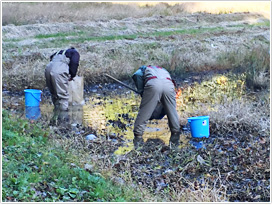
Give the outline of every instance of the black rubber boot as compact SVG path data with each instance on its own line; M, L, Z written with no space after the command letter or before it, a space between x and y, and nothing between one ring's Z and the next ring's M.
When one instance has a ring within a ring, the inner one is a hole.
M134 136L133 142L135 150L144 145L144 141L142 137L143 136Z
M169 142L170 147L171 145L177 147L179 146L180 136L181 133L179 132L175 132L177 133L171 133L170 141Z

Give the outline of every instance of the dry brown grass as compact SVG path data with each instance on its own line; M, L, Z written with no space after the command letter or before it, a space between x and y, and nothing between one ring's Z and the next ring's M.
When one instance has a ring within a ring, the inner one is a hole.
M254 46L249 50L243 47L233 51L229 52L221 53L217 58L217 63L221 65L222 67L227 68L235 68L238 70L246 73L246 83L248 87L256 89L264 89L269 87L270 81L270 60L269 45L263 45L259 44Z
M122 80L127 78L140 66L146 64L158 64L178 75L188 71L195 71L227 69L242 65L248 67L246 63L255 41L265 50L268 50L269 40L267 40L268 32L255 26L253 30L245 25L244 31L239 22L248 25L247 18L254 20L263 27L269 24L261 17L254 14L217 15L205 14L187 14L189 8L195 8L199 5L198 11L204 11L208 3L187 3L173 4L159 3L152 5L146 5L146 2L120 4L83 2L79 3L60 3L54 2L40 3L4 2L3 7L3 24L13 23L20 24L43 23L34 25L18 26L3 26L3 62L2 66L4 87L8 89L18 90L29 87L40 89L45 88L44 75L44 69L48 61L48 57L58 49L62 49L69 46L66 40L75 36L68 34L75 31L84 33L83 39L90 36L101 37L102 41L89 41L81 42L80 38L71 43L81 52L80 73L84 75L86 84L108 82L108 78L103 78L103 73L108 73ZM177 27L186 30L185 34L175 34L162 37L151 33L150 37L140 36L161 29L170 30ZM251 77L253 82L263 87L267 87L269 76L265 70L259 70L257 75ZM103 36L116 37L130 34L137 36L123 40L103 40ZM255 9L260 11L267 10L267 2L261 2ZM41 34L57 36L50 38L37 38L36 36ZM253 62L262 61L262 55L255 55ZM214 31L202 31L203 23L205 28L214 27ZM195 28L199 25L199 30L194 33L190 33L191 28ZM46 24L49 22L68 22L63 24ZM222 26L229 22L230 26L222 31ZM128 17L136 17L120 21L111 19L121 19ZM54 45L51 41L60 43L63 39L62 45ZM72 21L85 21L89 22L70 23ZM252 4L244 4L243 10ZM65 37L59 37L55 34L61 34ZM226 8L233 4L227 3ZM153 15L157 15L150 18L145 18ZM93 33L89 30L98 30ZM258 69L263 65L259 64ZM256 31L259 35L255 36Z
M106 50L83 54L81 60L78 74L84 77L85 85L108 82L108 78L104 76L105 72L121 80L130 79L131 74L139 67L147 63L160 65L168 69L175 77L182 76L183 73L190 72L198 72L212 70L237 69L247 74L247 86L251 88L265 89L269 87L270 78L269 63L270 58L266 47L258 47L251 50L247 50L242 47L230 52L226 52L217 50L209 52L203 53L192 50L188 53L185 47L179 51L175 51L172 53L167 52L161 48L144 50L139 47L125 47L118 49L118 53L112 55ZM3 64L3 71L4 87L14 90L19 90L28 88L41 89L45 88L44 70L49 60L45 58L32 59L32 58L17 59L9 65L6 61ZM139 56L142 59L138 60ZM142 52L140 55L137 53Z
M269 109L270 111L269 104L269 98L268 94L260 98L256 103L252 103L252 102L245 99L240 100L236 100L223 104L217 106L216 111L209 113L213 124L220 124L220 127L216 127L213 130L223 134L231 130L236 130L237 132L245 130L253 132L258 132L263 135L269 136L270 126Z
M227 195L226 193L227 187L222 183L220 178L218 177L216 181L215 182L214 186L212 186L205 182L205 183L201 185L201 189L200 187L196 188L195 184L183 178L184 181L187 181L189 188L186 188L182 191L176 192L178 191L172 190L171 189L173 200L171 201L182 202L226 202L227 200ZM218 187L216 187L215 183L219 183L221 185ZM218 176L220 176L220 172L218 169Z
M92 20L98 20L121 19L131 17L148 17L154 15L175 15L179 13L188 13L205 12L215 14L241 12L256 12L260 13L270 20L270 2L188 2L184 3L174 2L169 2L165 3L159 2L113 2L115 3L107 2L62 2L64 3L56 2L38 2L34 3L20 2L5 2L1 4L3 9L2 18L2 25L12 24L16 25L38 23L61 22L70 22Z

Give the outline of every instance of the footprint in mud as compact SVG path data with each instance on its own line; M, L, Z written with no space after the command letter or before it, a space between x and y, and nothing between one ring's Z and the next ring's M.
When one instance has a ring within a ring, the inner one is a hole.
M157 139L147 139L147 140L144 144L142 150L143 148L143 151L149 152L153 152L153 151L161 149L164 150L169 146L166 146L165 142L161 139L155 138Z

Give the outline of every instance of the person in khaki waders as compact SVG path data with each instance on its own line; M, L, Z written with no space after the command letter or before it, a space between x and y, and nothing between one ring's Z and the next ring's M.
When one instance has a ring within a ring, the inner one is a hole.
M134 125L134 137L133 142L136 150L144 142L142 137L148 120L155 119L159 119L153 116L156 111L158 114L158 108L162 107L160 117L160 120L165 114L162 112L165 112L168 118L169 126L171 131L171 135L169 145L179 146L180 131L180 127L179 118L176 109L176 96L175 87L170 75L167 70L161 67L148 65L150 66L142 66L133 74L132 78L134 82L139 93L141 94L142 98L139 111L136 119Z
M45 72L46 84L51 94L53 103L56 110L66 111L68 108L69 93L68 88L68 81L71 81L76 75L79 64L80 56L77 50L73 47L66 50L61 50L57 52L50 56L50 63L46 67Z

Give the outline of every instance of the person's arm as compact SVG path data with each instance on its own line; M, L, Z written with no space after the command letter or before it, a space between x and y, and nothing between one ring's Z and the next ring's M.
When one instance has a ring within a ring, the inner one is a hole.
M71 76L70 80L72 80L76 75L79 64L80 56L76 49L72 48L70 49L68 49L65 54L66 56L66 57L70 58L69 69L69 73Z
M51 62L54 56L55 56L57 52L56 52L50 56L50 60Z
M139 92L141 96L142 96L144 89L144 84L143 73L141 69L139 69L133 74L132 78L134 82L138 92Z

